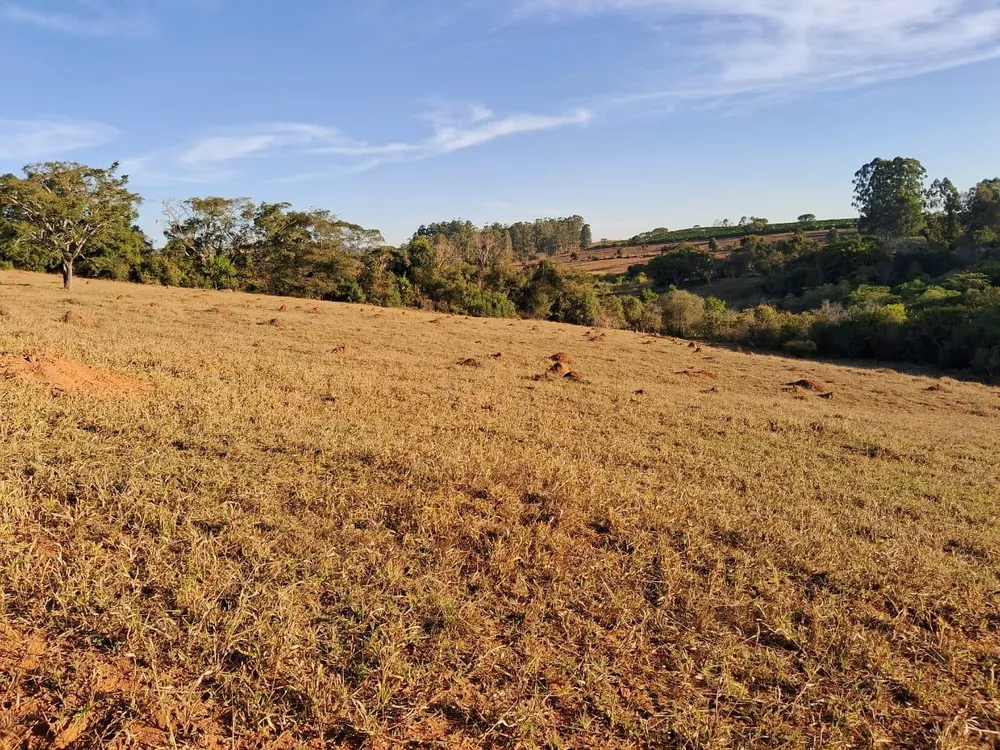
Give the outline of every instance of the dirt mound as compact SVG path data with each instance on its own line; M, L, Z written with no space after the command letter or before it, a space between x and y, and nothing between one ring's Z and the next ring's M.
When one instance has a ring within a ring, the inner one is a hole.
M67 311L61 319L62 323L85 326L91 326L95 325L95 321L87 316L81 314L74 311Z
M459 360L458 364L462 366L471 367L475 368L482 367L482 363L478 360L474 358L468 358Z
M797 388L820 393L824 393L829 391L828 387L818 381L806 378L784 384L789 388Z
M695 370L687 369L678 372L675 374L691 377L696 377L717 380L719 376L713 372L705 370Z
M352 350L350 346L345 344L340 344L336 346L331 350L331 354L342 354L346 355L351 354Z
M600 343L604 341L606 337L606 334L602 332L602 333L592 335L588 337L588 341L595 343Z
M836 396L834 392L826 392L828 393L823 393L818 396L823 399L831 400L835 399Z
M129 299L131 298L131 296L127 294L121 294L116 297L117 298L115 299L119 301Z
M279 318L275 318L259 323L259 325L265 325L274 327L279 328L285 328L285 321Z
M0 358L0 376L48 386L56 393L67 391L77 391L99 396L133 393L144 393L150 390L148 384L123 375L85 365L68 359L41 355L22 356L4 353Z
M307 311L311 314L321 314L322 310L318 307L314 307Z
M576 361L574 356L568 353L564 352L558 352L550 357L550 361L571 364Z
M556 361L551 367L549 371L550 372L557 375L564 375L569 373L571 369L566 363L561 361Z
M579 372L575 371L569 371L562 377L566 380L577 382L582 380L583 376Z
M214 314L231 314L232 311L228 308L223 306L213 306L206 311Z
M286 304L282 304L278 309L279 312L289 312L290 310L289 306Z

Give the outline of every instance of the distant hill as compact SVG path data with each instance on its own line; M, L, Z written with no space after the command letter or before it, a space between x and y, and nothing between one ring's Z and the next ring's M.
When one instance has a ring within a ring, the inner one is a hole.
M757 235L783 234L798 231L810 231L835 229L857 229L858 219L830 219L807 222L797 222L770 224L763 228L754 228L749 225L741 226L695 227L678 230L655 229L648 232L639 234L627 240L608 241L595 244L592 249L658 244L689 241L707 241L713 238L718 239L734 238L752 234Z

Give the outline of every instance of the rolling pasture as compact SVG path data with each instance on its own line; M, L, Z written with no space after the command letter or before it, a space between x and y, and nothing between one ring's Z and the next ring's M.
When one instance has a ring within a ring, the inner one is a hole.
M406 310L83 280L67 295L55 277L3 271L0 275L0 747L726 748L988 747L1000 737L1000 465L1000 390L927 371L898 372L867 363L841 365L751 354L671 338L527 320L475 319Z

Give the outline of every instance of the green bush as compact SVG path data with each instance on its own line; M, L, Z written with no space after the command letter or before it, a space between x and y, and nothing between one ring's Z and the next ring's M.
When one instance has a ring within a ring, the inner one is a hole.
M705 316L705 300L701 297L690 292L679 290L672 290L661 298L662 320L664 331L671 334L687 337L691 337L696 335Z
M795 339L784 343L782 347L784 351L794 356L803 357L808 357L815 356L818 352L818 346L815 341L799 339Z

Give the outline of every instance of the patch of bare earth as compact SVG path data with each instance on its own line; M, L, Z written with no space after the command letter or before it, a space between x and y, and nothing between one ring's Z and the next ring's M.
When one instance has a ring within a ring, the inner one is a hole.
M89 317L71 310L65 313L61 319L63 323L82 326L91 326L95 325L95 321Z
M144 393L149 390L148 384L124 375L86 365L67 358L53 357L44 354L28 355L2 354L0 358L0 376L46 386L55 392L72 391L84 392L96 396L112 396L118 394Z
M798 389L820 393L825 393L829 392L829 388L819 381L809 378L804 378L786 384L786 387L793 389Z

